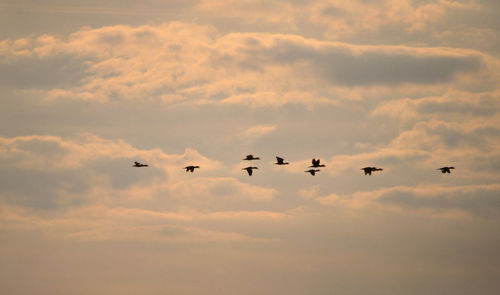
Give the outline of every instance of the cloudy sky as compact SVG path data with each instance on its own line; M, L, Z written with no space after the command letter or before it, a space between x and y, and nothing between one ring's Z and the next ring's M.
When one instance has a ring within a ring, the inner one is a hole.
M497 294L500 286L500 5L497 0L286 0L146 0L142 1L120 0L0 0L0 293L7 294ZM252 178L240 169L248 164L240 160L249 153L262 157ZM327 165L314 177L304 173L314 156ZM364 177L361 166L380 166L385 170ZM277 154L291 163L283 168L272 165ZM184 172L183 167L190 164L202 166L193 174ZM441 174L436 168L455 165L451 174ZM133 160L150 164L149 168L132 168Z

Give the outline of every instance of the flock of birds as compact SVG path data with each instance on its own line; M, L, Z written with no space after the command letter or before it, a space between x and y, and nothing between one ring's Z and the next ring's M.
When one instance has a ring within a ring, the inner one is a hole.
M317 168L326 167L325 165L320 163L320 159L312 158L312 165L308 167L311 168L303 172L309 173L313 176L321 170ZM371 176L373 172L379 171L383 171L383 168L371 167L364 167L359 170L364 170L364 175L368 175ZM446 166L436 169L441 171L443 174L446 173L450 174L452 169L456 169L450 165L450 167ZM254 170L259 168L255 166L249 166L241 169L246 170L249 176L252 176ZM287 165L290 163L285 162L283 158L276 156L276 161L275 165ZM190 165L183 168L186 169L185 170L192 173L201 166ZM247 161L260 160L260 158L256 157L249 153L243 160ZM143 164L139 162L134 162L133 167L148 167L148 164Z

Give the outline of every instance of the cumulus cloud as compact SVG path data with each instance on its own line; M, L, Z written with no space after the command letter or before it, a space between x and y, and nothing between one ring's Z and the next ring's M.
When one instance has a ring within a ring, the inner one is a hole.
M125 26L114 26L95 29L83 29L64 38L45 36L3 42L0 70L6 73L10 67L31 69L29 75L34 77L24 87L48 89L45 96L50 99L79 99L104 102L123 99L138 100L158 100L170 103L191 103L200 104L221 102L230 104L279 105L290 103L306 104L333 101L345 95L348 88L360 87L446 84L464 75L470 76L485 70L485 56L477 51L448 48L419 48L400 46L365 46L308 39L295 35L252 33L236 33L221 35L211 27L182 23L171 23L166 25L133 27ZM48 64L65 79L46 78L44 64ZM18 67L23 62L36 67ZM72 57L71 63L65 61Z
M499 100L500 95L497 91L473 93L461 91L449 91L439 96L415 98L407 98L387 101L379 105L373 110L372 114L376 116L384 116L395 117L403 120L407 120L438 119L443 119L459 121L468 120L478 117L486 118L495 116L500 108Z
M226 210L232 205L240 208L247 200L262 201L271 199L277 195L277 190L258 187L240 182L233 178L209 176L211 171L215 171L221 165L218 161L206 158L194 150L188 149L182 154L167 154L158 149L146 150L137 149L121 140L114 141L106 140L90 134L85 134L76 139L64 139L54 136L30 136L10 138L0 138L0 148L4 164L2 170L6 180L13 180L3 187L5 202L23 203L30 206L41 206L44 201L56 206L71 206L71 200L77 201L74 206L89 202L129 204L136 204L144 201L146 205L161 207L161 198L168 198L170 206L186 204L193 206ZM182 167L195 162L203 168L196 174L202 174L201 178L187 179ZM151 167L137 170L131 167L135 159L147 163ZM21 174L31 178L30 185L21 185ZM17 192L17 197L9 197L10 193ZM25 189L16 188L20 185Z
M456 74L463 72L476 72L482 68L482 56L477 52L437 48L421 48L381 46L357 46L335 42L323 42L291 35L251 34L230 34L218 40L217 44L224 44L224 55L225 61L229 58L244 68L252 65L249 69L264 71L270 65L279 65L295 66L294 70L307 70L306 73L325 79L332 83L347 86L382 84L387 85L397 85L403 83L428 84L446 82L450 81Z
M69 139L53 136L26 136L10 138L0 137L0 153L4 164L0 170L3 181L0 190L0 201L2 208L0 215L0 223L3 228L15 227L38 230L71 239L110 240L136 239L143 240L191 241L260 240L240 232L228 232L197 225L204 220L224 223L239 220L247 222L268 220L280 221L287 213L262 209L261 204L271 201L279 194L277 190L241 182L234 178L210 175L221 165L218 161L206 158L194 150L188 149L182 154L168 154L159 149L141 150L121 140L107 140L91 134L83 134L79 137ZM185 173L181 167L192 161L203 167L196 172L198 177ZM148 168L137 169L131 167L133 158L151 164Z
M260 1L200 1L196 6L196 10L201 13L210 15L224 26L230 24L240 27L264 28L271 31L286 31L299 32L304 35L310 35L312 31L319 31L324 37L332 39L347 38L365 33L374 34L381 33L385 30L398 31L407 34L413 34L435 32L434 27L445 20L454 13L470 13L481 9L481 4L474 1L431 1L391 0L369 1L357 0L348 2L327 0L317 1L275 1L271 2L258 0Z
M127 159L129 164L135 159L148 162L153 162L151 166L165 170L171 170L174 165L182 165L182 161L196 161L209 170L215 168L219 165L217 161L211 160L201 155L196 151L191 149L186 149L185 154L181 155L168 155L159 149L145 150L139 150L128 144L121 139L114 141L104 139L89 133L85 133L74 139L66 140L60 137L54 136L22 136L10 138L0 137L0 149L5 160L10 161L15 165L28 170L39 170L50 171L81 168L83 164L88 164L89 162L102 160Z
M418 122L409 129L402 131L386 145L370 146L364 148L370 150L348 155L335 155L328 161L337 168L329 171L333 175L338 175L347 170L359 169L366 166L381 166L387 170L383 173L391 173L391 170L400 170L405 171L405 177L422 177L412 174L420 170L427 171L446 165L458 165L464 174L461 177L493 180L498 177L500 153L497 152L500 142L500 131L496 126L494 121L487 123L479 121L455 122L445 122L437 120L431 120L423 122Z
M338 1L317 1L308 6L310 21L327 26L327 35L335 37L344 37L363 32L376 33L387 28L393 28L409 33L425 32L430 31L432 27L447 17L448 14L457 11L473 11L479 7L474 1L430 1L394 0L368 1L357 0L348 2Z
M447 187L432 185L411 187L405 186L397 186L371 191L357 192L350 195L344 195L332 194L325 196L317 196L315 200L324 205L343 208L358 209L370 207L382 206L389 210L395 208L412 212L428 213L447 216L450 212L457 211L472 215L488 218L496 218L500 209L500 197L499 199L500 186L496 184L489 185L472 185Z

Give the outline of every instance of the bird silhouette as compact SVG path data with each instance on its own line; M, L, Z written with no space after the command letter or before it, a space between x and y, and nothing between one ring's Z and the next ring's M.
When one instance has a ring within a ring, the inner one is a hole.
M306 171L303 171L309 173L313 176L315 176L316 172L318 172L321 170L317 169L310 169Z
M256 167L248 166L250 167L242 168L242 170L246 170L249 176L252 176L253 172L253 169L258 169L258 167Z
M312 161L312 165L308 167L316 168L321 167L326 167L324 166L326 165L320 164L320 159L317 159L313 158Z
M148 167L148 165L146 164L142 164L139 162L134 162L134 165L131 167Z
M276 156L277 162L273 164L278 165L286 165L290 164L288 162L284 162L284 159L280 157Z
M253 160L260 160L260 159L259 157L255 157L251 154L250 154L246 156L247 157L242 160L250 160L248 161Z
M195 166L189 165L191 166L187 166L183 168L186 169L186 172L190 172L193 173L195 169L196 168L200 168L200 166Z
M441 171L443 174L446 173L450 174L451 173L450 169L455 169L455 167L449 167L445 166L445 167L438 168L437 170L441 170Z
M360 169L361 170L363 170L365 175L370 175L371 177L372 172L376 171L380 171L384 170L382 168L370 167L365 167Z

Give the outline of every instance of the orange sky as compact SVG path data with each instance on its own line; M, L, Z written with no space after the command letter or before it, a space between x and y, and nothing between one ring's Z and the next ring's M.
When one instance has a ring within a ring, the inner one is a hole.
M302 294L497 294L500 238L500 73L499 4L495 1L416 1L407 0L347 1L155 1L6 1L0 3L0 257L0 293L10 294ZM250 178L242 169L250 163L241 160L249 153L262 159L249 164L259 167ZM305 172L315 157L327 166L313 177ZM367 166L384 168L366 177L360 168ZM274 166L275 156L283 156L290 165ZM183 171L188 164L201 166L193 174ZM437 167L454 166L450 174L441 174ZM150 164L148 168L131 168L134 161Z

